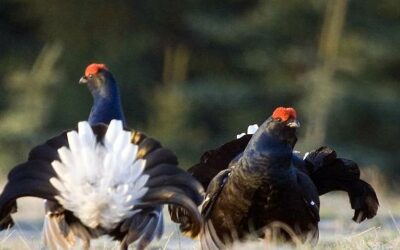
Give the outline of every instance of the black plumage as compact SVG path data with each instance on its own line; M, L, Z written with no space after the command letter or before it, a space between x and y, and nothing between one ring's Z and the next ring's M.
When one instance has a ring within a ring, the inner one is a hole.
M322 147L309 153L304 160L300 158L295 154L292 155L292 161L295 167L310 178L315 186L319 195L334 191L344 191L348 193L350 199L351 207L355 210L353 220L357 222L360 222L367 218L369 219L375 216L377 212L379 204L375 191L369 184L360 179L360 171L356 163L350 160L338 158L335 151L327 147ZM215 194L207 197L212 201L216 199L221 191L227 176L231 171L231 162L242 155L253 135L249 134L228 142L216 149L205 152L202 156L199 162L187 171L200 182L207 191L208 194ZM184 221L185 216L180 208L169 206L173 221ZM203 214L209 214L210 209L206 201L206 206L203 206ZM187 228L191 225L182 225L182 228ZM241 203L241 197L238 198ZM211 225L205 224L209 227Z
M344 191L348 194L351 207L354 211L353 220L359 223L366 219L372 219L377 213L379 202L376 193L372 186L360 178L360 170L357 164L351 160L343 158L338 158L336 151L328 147L324 146L310 152L304 160L293 154L293 161L296 167L305 173L310 177L317 188L319 195L323 195L330 192L337 191ZM198 180L203 186L206 189L213 178L221 171L227 168L231 159L242 153L253 135L247 134L238 139L233 140L223 145L216 149L205 152L201 157L200 162L188 169L188 172Z
M296 140L295 131L298 124L295 111L290 108L279 108L274 113L259 129L245 147L244 151L238 156L234 154L234 149L228 153L232 156L228 168L213 178L208 186L206 198L202 208L202 214L204 218L204 224L201 236L201 245L203 249L217 249L222 248L237 239L243 239L248 233L255 233L262 237L267 228L271 228L278 222L287 225L302 242L310 238L313 242L318 238L319 204L318 192L310 178L292 165L292 157L293 145ZM279 235L286 240L292 240L291 235L282 228L278 228Z
M366 219L372 219L377 213L379 202L377 196L372 186L360 178L360 170L357 164L351 160L342 158L338 158L336 152L332 149L328 147L321 147L309 153L304 160L307 172L317 187L320 195L333 191L344 191L348 193L351 206L354 211L353 220L359 223Z

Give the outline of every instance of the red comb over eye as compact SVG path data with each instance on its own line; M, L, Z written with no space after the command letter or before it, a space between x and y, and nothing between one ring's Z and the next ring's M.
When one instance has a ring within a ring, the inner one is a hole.
M95 74L99 72L101 70L108 70L108 69L105 64L100 64L94 63L89 65L88 65L85 71L85 76L89 76L91 74Z
M291 118L297 119L297 114L295 109L290 107L288 108L283 107L279 107L275 109L272 115L272 118L275 119L279 118L280 119L284 122Z

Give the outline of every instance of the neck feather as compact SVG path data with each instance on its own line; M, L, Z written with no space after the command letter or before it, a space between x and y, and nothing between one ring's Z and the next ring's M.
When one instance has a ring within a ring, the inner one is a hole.
M111 120L115 119L123 121L124 126L126 126L125 118L122 110L122 106L118 88L114 83L112 86L107 86L101 91L96 92L92 92L94 100L93 106L90 113L89 118L89 123L92 125L99 123L104 123L108 124Z
M242 159L248 167L253 168L273 169L277 168L281 169L288 168L291 166L292 153L293 149L291 145L288 141L284 140L269 130L267 122L261 126L253 136L246 148L243 155Z

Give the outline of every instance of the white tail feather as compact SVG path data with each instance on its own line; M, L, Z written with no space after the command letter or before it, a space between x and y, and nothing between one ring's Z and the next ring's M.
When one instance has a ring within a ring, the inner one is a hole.
M58 176L49 181L61 194L56 198L64 208L71 211L87 226L93 228L100 227L111 230L118 223L136 212L134 207L148 190L145 186L149 177L142 174L145 166L145 160L136 158L138 146L130 143L131 133L123 130L122 121L112 120L102 142L96 142L96 136L87 122L79 122L78 127L78 132L72 131L67 133L69 148L63 147L57 150L61 161L55 161L51 163Z
M257 131L259 126L256 124L252 124L254 125L249 125L247 129L247 134L253 134ZM246 136L246 133L242 133L237 135L237 139L238 139L244 136L245 134Z

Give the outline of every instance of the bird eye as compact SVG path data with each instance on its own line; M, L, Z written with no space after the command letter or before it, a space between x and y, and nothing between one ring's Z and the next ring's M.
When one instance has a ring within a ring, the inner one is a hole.
M89 77L91 80L93 78L93 74L89 74L88 78Z
M277 123L278 122L281 122L283 120L280 118L276 118Z

